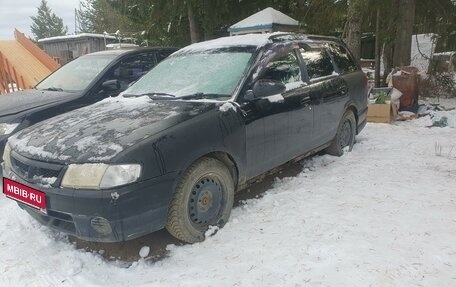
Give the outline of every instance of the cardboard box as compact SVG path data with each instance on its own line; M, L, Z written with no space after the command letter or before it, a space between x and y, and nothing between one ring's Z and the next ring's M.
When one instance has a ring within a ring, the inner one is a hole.
M368 107L367 121L369 122L380 123L391 123L393 115L392 108L390 103L386 104L369 104Z

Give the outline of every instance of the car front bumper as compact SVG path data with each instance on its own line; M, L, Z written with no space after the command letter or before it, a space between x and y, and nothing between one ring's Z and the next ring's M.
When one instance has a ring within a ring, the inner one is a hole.
M46 210L42 211L18 202L19 206L25 210L33 217L41 223L51 228L77 237L84 240L99 242L118 242L133 239L145 235L163 228L166 223L168 208L174 188L175 173L170 173L157 178L107 190L88 190L43 186L25 181L14 173L11 169L4 168L3 172L5 177L46 193Z
M0 164L4 163L3 162L3 155L4 151L8 138L6 135L0 135ZM0 184L4 184L2 182L2 166L0 166Z

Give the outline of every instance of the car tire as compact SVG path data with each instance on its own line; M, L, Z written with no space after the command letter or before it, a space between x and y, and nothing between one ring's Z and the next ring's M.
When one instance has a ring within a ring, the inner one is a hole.
M342 156L344 153L344 148L348 146L350 152L352 149L355 141L356 129L356 120L354 115L351 110L346 110L339 124L336 135L329 147L325 150L328 154L336 156Z
M209 226L215 226L222 227L227 221L230 215L234 199L234 185L232 176L228 168L220 161L214 158L204 157L193 163L182 175L178 183L170 205L166 227L170 234L182 241L192 243L203 241Z

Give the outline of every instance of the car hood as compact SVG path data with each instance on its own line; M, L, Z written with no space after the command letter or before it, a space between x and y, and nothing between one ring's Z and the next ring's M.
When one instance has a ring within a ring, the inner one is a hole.
M9 140L12 149L24 156L40 160L70 163L97 162L107 162L127 148L172 126L213 109L220 104L204 102L192 102L168 100L153 100L146 96L137 98L125 98L121 96L116 98L109 98L92 105L43 121L12 136Z
M0 117L4 117L16 114L27 111L33 109L39 108L43 106L50 105L55 103L59 103L72 100L76 97L80 96L80 94L70 93L58 91L45 91L41 90L31 89L32 90L27 90L10 93L0 96Z

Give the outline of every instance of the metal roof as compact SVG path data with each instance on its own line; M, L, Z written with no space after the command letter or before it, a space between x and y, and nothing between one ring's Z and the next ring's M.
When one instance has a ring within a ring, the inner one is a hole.
M72 40L76 40L82 38L95 38L118 39L114 36L106 35L102 34L86 33L80 33L82 34L70 35L58 36L40 39L39 38L38 43L42 43L60 41Z
M271 28L275 25L295 26L299 26L299 22L283 13L270 7L269 7L246 18L231 26L228 30L230 32L236 32L248 30L266 29Z

